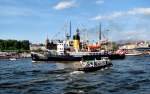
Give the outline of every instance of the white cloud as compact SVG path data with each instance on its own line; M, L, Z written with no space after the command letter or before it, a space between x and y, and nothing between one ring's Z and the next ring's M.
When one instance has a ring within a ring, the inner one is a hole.
M149 36L148 36L150 33L149 31L148 33L146 29L138 29L140 30L136 29L134 30L124 31L126 32L122 33L122 37L126 38L127 39L134 39L132 40L136 39L134 40L139 39L145 40L149 39ZM147 36L147 34L148 34L148 35Z
M92 18L90 19L93 20L103 20L101 19L109 20L119 17L131 15L135 16L138 15L150 15L150 8L135 8L128 11L122 12L115 12L110 15L102 15L104 16L99 15Z
M97 4L101 4L105 2L102 0L97 0L96 3Z
M135 15L138 14L150 15L150 8L134 8L134 9L127 12L127 14Z
M103 19L104 16L102 16L98 15L98 16L91 18L91 20L99 20Z
M75 2L76 1L62 1L60 2L53 7L54 9L59 10L70 8L75 7L77 6Z
M116 30L112 30L112 32L108 35L110 36L108 36L110 40L116 40L114 41L123 40L149 40L149 36L148 36L150 33L150 31L149 33L147 29L139 28L137 29L124 30L122 31Z

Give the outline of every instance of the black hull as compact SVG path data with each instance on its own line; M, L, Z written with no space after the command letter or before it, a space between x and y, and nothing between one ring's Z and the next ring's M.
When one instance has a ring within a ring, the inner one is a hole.
M92 55L88 56L90 55L86 56L79 57L71 56L51 56L42 58L36 54L31 54L32 60L35 61L81 61L82 59L87 60L91 60L95 59L100 60L102 56L103 57L108 57L110 60L123 59L125 58L125 55L116 54L106 55Z
M91 72L99 70L107 67L111 67L112 65L112 63L102 66L92 67L82 68L78 68L77 71L78 71Z

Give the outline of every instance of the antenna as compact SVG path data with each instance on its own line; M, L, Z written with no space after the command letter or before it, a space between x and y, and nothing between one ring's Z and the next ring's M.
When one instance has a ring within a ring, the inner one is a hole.
M48 38L48 32L46 35L46 41Z

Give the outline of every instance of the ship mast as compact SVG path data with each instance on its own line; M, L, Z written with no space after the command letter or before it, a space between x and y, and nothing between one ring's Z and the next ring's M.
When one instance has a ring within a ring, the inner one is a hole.
M72 27L71 24L71 20L70 22L70 33L69 37L71 40L71 31Z
M101 41L101 22L99 25L99 44Z
M69 29L69 33L66 33L66 36L67 40L71 39L71 31L72 31L71 27L72 29L71 22L70 20Z

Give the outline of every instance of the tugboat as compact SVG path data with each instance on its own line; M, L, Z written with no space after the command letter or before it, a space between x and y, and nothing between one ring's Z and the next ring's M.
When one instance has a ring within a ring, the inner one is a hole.
M66 40L58 41L55 43L55 49L50 49L54 47L54 46L52 46L48 47L47 43L49 43L49 41L47 38L46 43L46 52L41 53L31 52L31 56L33 61L78 61L82 60L83 57L86 60L91 60L96 59L98 60L102 58L100 57L107 57L112 60L115 59L124 59L125 57L125 55L124 54L120 54L112 53L108 51L103 50L102 52L101 45L102 45L101 40L101 30L100 28L99 37L99 42L98 42L94 45L95 44L89 45L88 42L83 42L83 41L81 42L80 38L79 29L76 30L76 34L73 37L73 41L71 38L71 22L70 25L70 34L67 34L66 36ZM93 50L94 48L94 52Z
M109 57L104 57L100 60L95 60L97 59L93 60L89 60L87 61L81 60L80 62L82 67L77 69L77 71L81 71L88 72L96 71L107 67L111 67L112 65L111 61L107 58Z
M92 60L96 58L96 59L100 59L102 57L107 57L112 60L123 59L125 58L125 55L123 54L118 54L110 53L112 54L107 53L97 52L81 52L75 53L71 52L67 54L61 54L63 55L57 54L53 54L52 52L42 53L43 54L33 52L31 53L32 61L36 62L37 61L79 61L83 59L81 58L85 58L85 60Z

